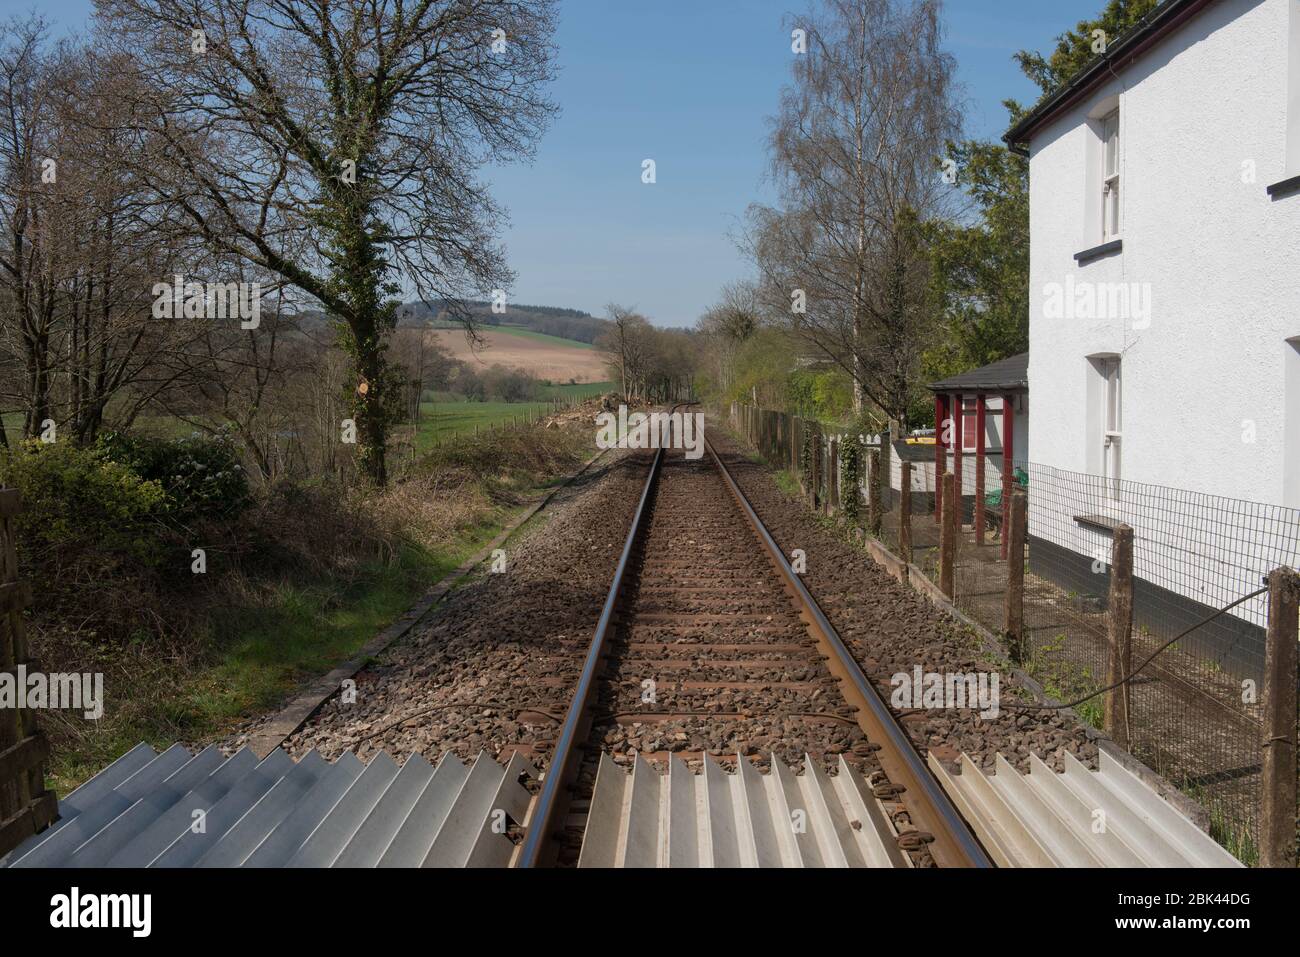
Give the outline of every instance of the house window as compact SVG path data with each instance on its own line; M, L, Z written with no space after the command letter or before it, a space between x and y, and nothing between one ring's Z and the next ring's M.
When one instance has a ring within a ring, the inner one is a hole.
M963 403L963 450L973 450L977 448L978 405L976 398L964 398Z
M1101 447L1102 474L1107 497L1118 501L1120 487L1121 471L1122 419L1121 360L1117 357L1102 359L1097 366L1102 378L1100 421L1101 429L1098 437Z
M1119 237L1120 213L1120 160L1119 111L1115 110L1102 119L1103 164L1102 191L1102 236L1104 242Z

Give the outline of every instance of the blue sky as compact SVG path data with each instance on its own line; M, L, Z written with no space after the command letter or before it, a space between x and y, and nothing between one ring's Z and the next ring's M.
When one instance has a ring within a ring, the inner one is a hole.
M751 273L734 242L749 203L770 198L764 187L766 122L789 75L790 35L782 29L783 14L804 8L798 0L562 0L558 35L560 76L550 93L564 111L541 143L534 163L485 171L496 197L511 214L504 240L517 277L511 301L577 308L600 314L608 301L636 306L659 325L691 325L725 283ZM1105 0L949 0L947 47L955 57L967 104L967 135L996 139L1006 127L1002 99L1034 100L1036 91L1010 59L1019 48L1047 49L1056 34L1102 9ZM61 27L77 28L92 10L90 0L41 0L40 9ZM641 163L651 157L657 164L657 184L641 183ZM3 15L30 10L30 1L0 0Z

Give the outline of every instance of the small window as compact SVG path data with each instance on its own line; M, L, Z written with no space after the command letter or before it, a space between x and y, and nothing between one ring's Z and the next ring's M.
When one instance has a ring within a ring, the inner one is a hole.
M1099 367L1104 383L1102 394L1103 407L1101 411L1101 457L1104 481L1107 497L1113 500L1119 500L1121 472L1122 416L1121 370L1119 357L1105 359Z
M1102 236L1104 242L1119 237L1120 217L1120 167L1119 111L1115 110L1102 120L1103 155L1104 161L1102 188Z

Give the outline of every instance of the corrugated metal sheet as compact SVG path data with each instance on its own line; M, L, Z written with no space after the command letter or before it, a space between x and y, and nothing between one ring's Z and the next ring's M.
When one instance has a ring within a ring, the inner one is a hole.
M414 754L400 767L383 752L365 764L348 752L331 764L313 751L296 763L278 749L261 761L247 748L228 758L214 747L195 754L178 745L158 754L142 743L60 802L61 820L13 851L3 862L10 867L246 867L507 866L516 846L503 832L505 821L523 822L531 796L519 780L537 773L517 754L505 768L483 753L469 767L448 753L435 766Z
M248 748L228 758L214 747L194 754L178 744L159 754L142 743L61 801L59 821L0 860L7 867L241 867L509 866L517 846L501 831L504 821L525 822L532 798L520 780L537 774L518 754L504 768L484 752L469 765L447 754L435 766L416 754L400 765L382 752L365 765L350 752L329 763L313 751L296 763L278 749L260 762ZM733 774L710 760L699 776L673 758L665 775L639 757L629 772L602 754L580 857L582 867L664 867L759 866L814 867L911 866L888 816L863 779L841 757L837 776L829 776L810 758L799 776L774 758L766 775L742 758ZM1069 866L1232 867L1242 865L1140 779L1102 751L1099 771L1090 771L1067 753L1063 775L1031 756L1029 774L1021 775L999 755L995 775L985 775L963 754L961 774L951 774L931 756L929 765L998 866Z
M602 755L578 866L584 867L909 867L909 857L897 847L897 835L886 813L861 777L841 757L837 776L829 777L812 758L805 758L805 773L797 775L773 756L770 774L760 773L750 761L738 757L738 773L728 773L715 762L706 761L703 775L694 775L675 757L664 775L638 756L629 772L622 769L607 755Z
M1058 775L1031 754L1029 775L1021 775L999 754L994 775L986 775L964 754L960 756L961 774L950 774L931 754L929 765L999 866L1036 867L1241 867L1240 863L1149 786L1102 750L1098 771L1091 771L1066 752L1064 773Z

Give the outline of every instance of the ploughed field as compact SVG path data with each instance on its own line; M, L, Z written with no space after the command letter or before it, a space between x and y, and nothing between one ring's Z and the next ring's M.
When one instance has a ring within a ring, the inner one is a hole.
M606 381L609 377L603 354L587 344L534 334L521 330L507 330L485 327L480 329L481 344L475 347L468 342L463 331L456 329L434 330L432 334L456 359L476 365L490 366L495 364L526 369L539 379L562 383L590 383Z

